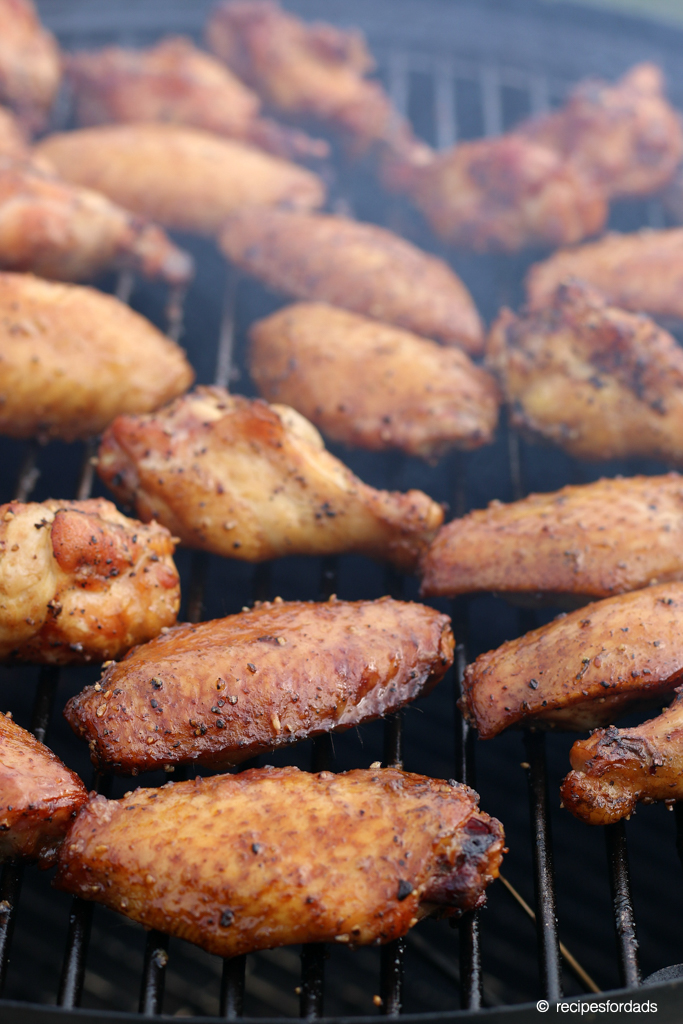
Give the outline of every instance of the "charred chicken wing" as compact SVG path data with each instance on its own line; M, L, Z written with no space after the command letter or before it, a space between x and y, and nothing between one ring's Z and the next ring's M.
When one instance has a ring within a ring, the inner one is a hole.
M531 721L537 726L581 730L603 725L636 706L651 703L672 692L683 671L683 640L680 629L680 619L683 608L683 583L674 581L592 603L481 656L466 668L462 710L486 740L510 726Z
M292 554L328 554L355 552L390 561L409 571L444 518L442 508L420 491L398 492L379 491L363 483L326 450L318 431L295 410L233 395L221 388L201 387L153 415L117 418L104 435L99 454L99 474L121 501L134 506L142 520L158 519L187 545L252 562Z
M0 506L0 659L60 664L120 657L134 645L150 639L175 622L180 598L178 575L172 559L174 544L167 530L157 524L145 525L123 516L105 499L82 501L49 501L25 504L14 502Z
M485 888L497 876L503 852L503 829L499 822L478 810L478 795L466 787L392 769L309 774L289 767L259 769L168 785L160 789L139 789L118 801L96 796L82 810L62 847L56 886L102 903L145 925L193 942L211 952L228 958L254 950L304 942L339 942L355 946L384 943L403 935L421 918L435 912L452 917L485 902Z
M13 722L11 716L0 713L0 861L17 858L38 859L43 867L49 867L56 859L57 850L75 815L87 799L87 791L78 776L64 765L57 756L28 732Z
M296 298L321 301L398 326L444 343L458 345L472 354L480 354L483 348L483 327L474 303L465 286L445 262L420 250L402 238L379 226L340 217L251 208L235 212L227 221L220 237L220 244L226 256L246 272L253 275L275 290Z
M32 0L0 0L0 101L8 104L15 110L29 130L43 128L59 86L61 75L61 63L59 49L55 39L40 23Z

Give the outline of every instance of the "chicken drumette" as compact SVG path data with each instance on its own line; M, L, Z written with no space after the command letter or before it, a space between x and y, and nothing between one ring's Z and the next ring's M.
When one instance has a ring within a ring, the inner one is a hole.
M28 130L43 128L59 86L61 75L61 61L59 49L55 39L41 24L31 0L0 0L0 102L6 103L14 109Z

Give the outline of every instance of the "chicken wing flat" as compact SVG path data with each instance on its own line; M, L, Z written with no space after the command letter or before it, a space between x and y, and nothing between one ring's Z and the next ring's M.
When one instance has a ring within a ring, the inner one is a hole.
M134 216L96 192L71 185L61 180L44 166L32 161L21 162L0 156L0 268L34 272L44 277L70 281L86 280L109 268L129 267L151 278L160 278L172 285L186 285L194 274L191 256L175 246L160 228Z
M507 505L496 501L447 524L437 534L421 563L423 596L454 596L490 590L504 595L525 595L579 603L683 578L683 476L672 473L663 476L603 479L588 485L568 486L550 494L535 494Z
M99 683L69 700L64 713L75 732L88 742L94 764L126 775L177 764L196 764L220 771L256 755L319 734L346 728L391 712L434 688L452 664L454 643L448 618L426 606L384 598L377 601L309 603L297 602L262 603L250 611L198 625L182 625L136 649L122 662L108 667Z
M677 801L683 798L683 693L679 686L675 701L658 716L636 727L619 729L613 726L595 732L587 739L575 742L569 755L573 769L566 777L561 788L563 804L577 817L589 824L605 825L613 823L633 813L638 802Z
M0 861L19 858L37 860L46 868L55 862L57 850L80 807L87 801L87 791L78 776L66 767L54 753L11 720L11 715L0 714Z
M134 645L150 639L175 623L180 601L179 578L172 558L174 546L170 533L156 523L146 526L119 513L112 503L101 498L84 501L49 501L25 504L14 502L0 506L0 655L1 659L61 664L118 658Z
M679 115L665 98L663 73L656 65L646 63L635 66L613 85L600 80L589 79L580 83L560 109L533 119L517 128L516 132L555 151L562 159L569 160L600 186L609 197L640 196L655 192L670 180L683 155L683 133Z
M421 491L397 492L378 491L362 482L326 450L318 431L295 410L233 395L218 387L200 387L157 413L146 416L117 418L103 436L97 472L122 502L134 506L142 520L158 519L187 545L247 561L259 561L292 554L363 553L410 571L443 519L443 509Z
M221 138L208 132L175 124L137 124L109 125L52 135L41 141L35 150L51 162L65 179L79 186L95 189L135 213L155 220L167 227L210 235L215 234L229 214L245 205L284 206L307 210L321 206L325 199L325 190L322 180L313 172L236 140Z
M6 103L14 109L29 130L41 129L44 125L61 81L61 62L59 48L55 39L41 24L31 0L0 0L0 102Z
M242 269L278 292L300 299L326 302L448 344L458 345L471 354L481 354L483 347L483 325L467 288L445 262L419 249L393 233L374 224L357 222L349 218L253 208L236 211L226 222L218 241L225 255Z
M683 673L683 643L680 632L680 615L683 608L683 583L674 581L592 603L481 656L466 668L461 706L470 723L474 723L485 740L513 725L532 723L538 727L583 730L607 724L620 715L672 692Z
M100 433L118 414L149 412L187 390L195 376L181 349L148 321L114 297L84 286L50 282L25 274L0 273L0 433L21 438L37 436L43 439L59 438L68 441Z
M7 109L0 106L0 158L7 157L14 159L27 159L29 155L29 150L24 133L14 115Z
M509 406L511 422L517 427L555 443L575 457L592 460L634 456L653 457L669 463L683 463L683 352L671 335L645 315L637 315L608 304L599 294L576 281L559 287L550 306L518 316L504 308L491 330L487 350L487 366L498 378Z
M102 903L145 925L196 943L210 952L227 958L255 950L305 942L337 942L355 946L384 943L405 934L421 918L433 913L454 917L485 902L485 888L497 876L505 842L501 823L478 810L478 795L466 787L392 769L309 774L289 767L258 769L137 791L114 802L97 795L83 808L62 847L56 884L59 888Z
M433 461L452 448L474 449L492 441L498 417L498 389L492 377L475 365L461 349L446 348L404 330L321 303L302 303L287 307L251 326L250 372L262 396L273 402L282 402L297 409L333 440L372 450L397 449Z

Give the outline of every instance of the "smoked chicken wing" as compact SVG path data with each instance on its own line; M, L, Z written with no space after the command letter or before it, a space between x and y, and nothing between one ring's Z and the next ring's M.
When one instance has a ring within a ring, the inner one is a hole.
M295 410L233 395L218 387L200 387L157 413L146 416L117 418L105 433L100 447L98 473L121 501L134 506L142 520L158 519L187 545L247 561L260 561L290 554L363 553L410 571L443 519L442 508L420 491L398 492L379 491L363 483L326 450L318 431Z
M487 366L498 377L510 409L511 424L553 442L578 459L598 460L635 456L650 457L671 463L683 463L683 352L672 336L649 318L609 305L599 294L577 281L559 287L551 305L517 315L504 308L491 330L487 350Z
M207 235L215 234L230 213L247 205L282 206L306 210L319 207L326 200L323 181L313 172L236 140L221 138L209 132L176 124L144 123L139 124L108 125L47 136L36 148L36 152L50 161L65 179L79 186L95 189L138 215L149 217L169 228Z
M262 396L272 402L282 402L298 410L333 440L372 450L397 449L433 461L452 448L473 449L492 442L498 416L498 389L493 379L458 348L442 346L404 330L320 303L302 303L284 308L251 327L250 373Z
M258 278L274 290L296 298L326 302L448 344L458 345L471 354L481 354L483 347L483 326L473 301L465 286L445 262L419 249L404 239L377 225L340 217L252 208L236 211L227 221L219 239L224 254L241 269Z
M0 861L17 858L37 860L46 868L55 862L58 848L79 809L87 800L87 791L78 776L66 767L54 753L11 720L11 715L0 714Z
M61 59L58 45L52 34L41 25L31 0L0 0L0 101L13 107L28 130L37 130L44 126L59 86L61 77Z
M0 158L5 157L23 160L29 157L29 149L24 134L17 120L9 110L0 106Z
M463 712L486 740L512 725L532 723L538 727L583 730L603 725L638 706L647 706L673 691L683 672L683 638L680 627L683 604L683 582L657 585L590 604L479 657L465 670L464 693L461 703Z
M25 504L14 502L0 506L0 659L57 664L118 658L134 645L148 640L175 623L180 597L178 575L172 559L174 545L169 532L157 524L144 525L119 513L112 503L101 498L84 501L49 501Z
M101 903L145 925L195 943L223 958L294 943L337 942L355 946L385 943L405 934L419 919L433 913L454 917L485 902L485 888L497 876L505 842L501 823L478 810L478 795L467 787L393 769L307 774L293 767L259 769L174 784L157 789L139 789L118 801L94 796L79 815L63 845L55 884L61 889Z

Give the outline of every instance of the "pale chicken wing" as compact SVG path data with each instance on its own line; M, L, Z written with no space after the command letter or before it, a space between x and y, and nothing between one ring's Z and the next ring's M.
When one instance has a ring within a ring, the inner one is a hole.
M53 35L41 25L32 0L0 0L0 100L14 109L29 131L43 128L61 81L61 59L58 45Z

